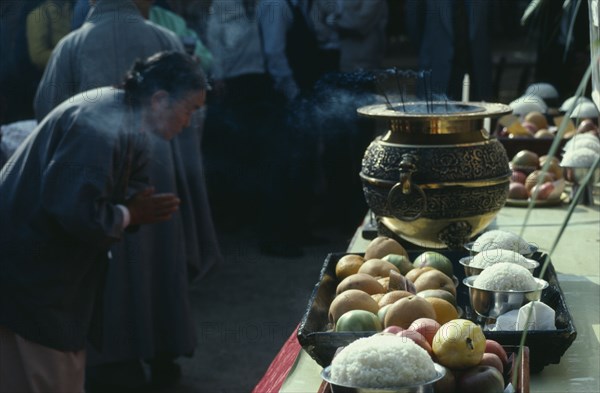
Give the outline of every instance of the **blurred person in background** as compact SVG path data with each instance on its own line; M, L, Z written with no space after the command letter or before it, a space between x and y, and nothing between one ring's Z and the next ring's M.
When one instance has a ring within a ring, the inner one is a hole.
M48 61L53 50L61 39L71 31L72 18L73 14L73 2L70 0L46 0L28 14L26 20L27 37L28 51L31 61L38 69L43 71Z
M180 213L169 222L142 229L125 237L124 241L112 249L113 258L109 266L103 304L105 317L103 321L104 345L100 354L90 347L88 378L92 390L98 383L122 389L143 386L147 382L144 369L144 360L150 365L152 382L157 385L172 383L180 377L180 367L174 360L179 356L192 354L196 346L195 327L191 313L188 292L190 283L201 278L222 259L215 232L205 183L201 149L203 113L198 111L180 136L169 143L153 143L149 172L158 192L175 192L181 200ZM183 53L184 49L178 37L168 30L144 19L137 4L146 0L97 0L85 23L62 40L53 53L39 86L35 101L36 115L40 119L72 94L87 90L91 101L97 98L93 96L94 88L118 83L120 76L134 60L165 50L174 50Z
M187 53L196 57L196 58L206 73L210 73L213 60L210 52L203 43L196 32L188 27L185 20L179 15L172 11L165 5L160 5L154 0L134 0L144 18L175 33L180 39ZM95 0L77 0L75 7L75 15L72 30L79 28L84 22Z
M420 70L431 71L431 79L432 91L425 93L442 94L453 100L462 100L464 74L469 74L470 82L470 101L489 101L492 97L492 59L489 38L489 18L490 2L475 0L406 0L405 5L406 30L412 45L418 53Z
M95 100L89 100L89 94L76 95L53 110L40 124L9 160L0 173L0 254L0 392L83 392L87 338L97 346L103 346L101 305L111 244L123 240L126 231L139 230L176 217L180 199L174 193L158 193L147 171L148 161L153 159L149 142L154 139L171 140L189 123L193 113L205 103L206 78L186 54L166 52L136 63L127 74L121 88L106 87L94 89ZM126 302L137 293L123 293L119 301ZM128 260L113 260L109 263L129 264Z
M33 64L30 59L27 40L26 22L28 14L39 5L41 1L30 1L14 0L12 1L0 1L0 49L1 53L0 60L0 124L7 124L22 120L32 119L34 117L32 104L36 89L43 71Z
M214 87L209 100L206 129L207 138L205 146L209 181L214 180L210 187L215 196L212 200L217 201L220 221L225 228L231 225L239 227L240 221L258 225L258 244L263 254L281 257L295 257L303 254L295 229L296 196L289 194L294 189L290 181L292 138L285 122L285 97L274 89L272 79L267 71L257 16L258 11L258 1L249 0L229 0L213 2L207 25L208 45L215 58L214 77Z
M263 51L266 62L267 70L273 80L275 89L282 94L289 101L296 99L301 93L308 94L319 77L319 63L318 50L319 46L311 18L313 10L314 0L261 0L257 3L259 8L257 15L261 34Z
M345 72L350 72L358 70L370 70L382 68L386 45L386 31L388 15L388 5L386 0L372 0L368 1L356 0L338 0L337 5L337 11L327 18L327 22L337 33L339 37L340 57L340 71Z

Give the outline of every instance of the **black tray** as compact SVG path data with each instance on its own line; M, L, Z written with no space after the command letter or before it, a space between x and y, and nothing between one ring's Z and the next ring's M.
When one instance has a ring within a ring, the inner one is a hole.
M326 258L320 274L320 278L312 293L305 313L300 323L297 336L301 345L317 363L324 367L330 364L334 354L338 347L342 347L359 338L371 335L375 332L337 332L327 331L330 327L328 320L328 313L329 307L335 295L335 290L338 282L335 276L335 266L338 260L348 253L330 253ZM543 277L549 283L549 287L543 291L541 300L556 311L556 330L548 331L532 330L528 332L525 344L530 349L530 373L540 372L547 364L558 364L561 357L576 338L576 330L568 309L553 266L551 261ZM461 282L465 275L463 268L458 262L460 258L467 255L467 251L454 251L436 250L448 257L454 263L454 272L460 283L457 289L457 303L465 312L464 318L475 320L476 316L470 306L467 287ZM521 332L509 331L484 331L486 337L497 341L503 345L520 345ZM540 267L533 273L538 277L547 254L537 251L532 258L540 262ZM409 251L409 255L412 260L423 251Z

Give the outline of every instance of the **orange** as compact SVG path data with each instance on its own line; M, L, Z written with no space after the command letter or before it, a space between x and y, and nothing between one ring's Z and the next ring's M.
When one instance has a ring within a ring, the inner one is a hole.
M442 325L452 320L459 318L458 312L454 305L447 301L441 298L433 297L428 297L424 299L426 299L433 307L436 315L435 320L441 325Z
M364 262L364 258L358 255L352 254L347 254L340 258L337 263L335 269L336 277L341 281L345 278L353 274L357 273L359 269Z

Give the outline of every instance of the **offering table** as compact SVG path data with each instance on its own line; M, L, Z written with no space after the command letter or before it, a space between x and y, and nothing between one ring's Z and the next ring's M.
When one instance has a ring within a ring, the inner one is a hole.
M530 375L530 392L600 392L600 209L597 204L592 206L578 205L572 215L550 258L555 269L570 312L577 330L577 337L562 357L560 363L548 365L539 373ZM294 331L255 389L256 393L272 392L289 393L318 393L322 383L320 376L321 368L300 346L296 339ZM519 234L529 242L537 245L540 249L549 253L557 239L561 227L567 216L568 205L551 207L537 207L532 209L524 227L527 209L520 207L504 207L497 216L492 226ZM362 225L357 230L347 251L356 253L363 252L370 240L362 238Z

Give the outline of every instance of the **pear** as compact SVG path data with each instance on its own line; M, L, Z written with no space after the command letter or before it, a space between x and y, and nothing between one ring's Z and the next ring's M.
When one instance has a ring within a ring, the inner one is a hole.
M447 301L454 305L456 308L456 298L448 291L441 289L426 289L428 290L423 290L419 292L417 292L417 295L422 297L424 298L433 297L437 297Z
M414 282L417 293L424 290L431 289L442 289L450 292L455 298L456 294L456 288L453 280L442 272L436 269L432 269L421 274Z
M357 273L347 277L339 283L336 289L336 296L343 292L352 289L357 289L365 292L370 295L378 293L384 293L385 291L384 287L373 276L363 273Z
M436 316L434 308L426 299L415 295L411 295L398 300L391 305L385 314L384 327L395 325L407 329L413 321L419 318L428 318L435 319Z
M408 259L408 253L404 247L399 243L395 240L391 238L383 236L379 236L372 240L367 246L364 256L365 260L377 258L382 258L390 254L397 254L406 256Z

